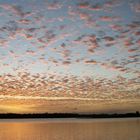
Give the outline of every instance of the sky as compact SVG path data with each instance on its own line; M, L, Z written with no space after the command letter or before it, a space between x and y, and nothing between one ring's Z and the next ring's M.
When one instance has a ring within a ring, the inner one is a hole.
M25 113L60 112L93 113L101 113L105 112L109 113L114 112L130 112L140 110L140 56L140 0L0 0L0 113Z

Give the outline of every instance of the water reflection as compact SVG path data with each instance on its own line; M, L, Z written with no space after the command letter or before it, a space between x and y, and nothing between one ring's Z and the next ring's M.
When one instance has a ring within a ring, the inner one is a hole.
M107 119L109 120L83 120L79 121L79 120L75 121L69 120L52 121L48 120L32 121L34 120L28 121L21 121L23 120L17 121L12 121L0 122L0 140L139 140L140 138L140 132L139 134L140 126L140 119L123 119L111 120Z

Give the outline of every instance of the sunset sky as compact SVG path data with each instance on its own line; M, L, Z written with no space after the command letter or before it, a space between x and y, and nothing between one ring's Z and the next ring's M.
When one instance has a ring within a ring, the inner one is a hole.
M101 113L105 112L109 113L114 112L130 112L140 110L140 52L140 0L0 0L0 113L14 112L15 113L66 112L89 113Z

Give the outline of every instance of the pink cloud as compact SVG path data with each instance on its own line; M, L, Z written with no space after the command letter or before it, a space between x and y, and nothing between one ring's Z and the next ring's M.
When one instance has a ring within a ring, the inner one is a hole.
M140 31L136 31L134 34L137 36L140 36Z
M25 24L30 24L32 22L30 20L26 19L19 19L21 20L17 21L18 23Z
M35 38L31 35L27 34L26 37L27 40L31 40Z
M110 70L122 72L126 72L127 69L122 66L109 64L110 63L101 63L99 64L105 68L105 69Z
M121 25L111 24L113 25L108 25L110 26L112 30L118 31L122 31L123 27Z
M119 6L123 3L122 2L121 0L110 0L104 3L104 5L105 8L110 8L114 7Z
M139 38L136 42L140 47L140 40Z
M89 10L98 11L103 10L103 7L102 6L98 4L94 5L91 5L91 4L87 2L82 2L84 3L79 3L78 6L78 8L83 9Z
M91 17L90 16L89 14L80 12L79 15L81 20L87 20Z
M120 17L116 17L106 16L101 16L99 19L102 21L109 22L116 21L120 21Z
M137 13L139 13L140 11L140 3L134 3L136 4L131 4L131 6L132 10L136 12Z
M27 54L34 56L36 53L35 51L31 50L27 50L26 53Z
M129 49L128 52L131 52L129 53L137 51L139 49L135 48L133 49Z
M132 46L134 44L130 38L129 38L125 40L124 41L124 45L127 47Z
M57 10L61 8L62 8L63 5L59 3L55 2L56 3L48 4L48 8L47 6L48 10Z
M22 11L21 7L15 5L5 4L1 4L0 7L11 12L16 15L22 17L26 17L31 15L31 12L23 12L23 9Z

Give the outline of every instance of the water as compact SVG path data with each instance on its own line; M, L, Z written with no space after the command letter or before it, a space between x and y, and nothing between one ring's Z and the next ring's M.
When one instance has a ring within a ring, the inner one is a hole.
M85 120L77 119L40 119L36 120L30 119L26 120L0 120L0 140L140 140L140 119L132 118L134 119L88 119L90 120L83 119Z

